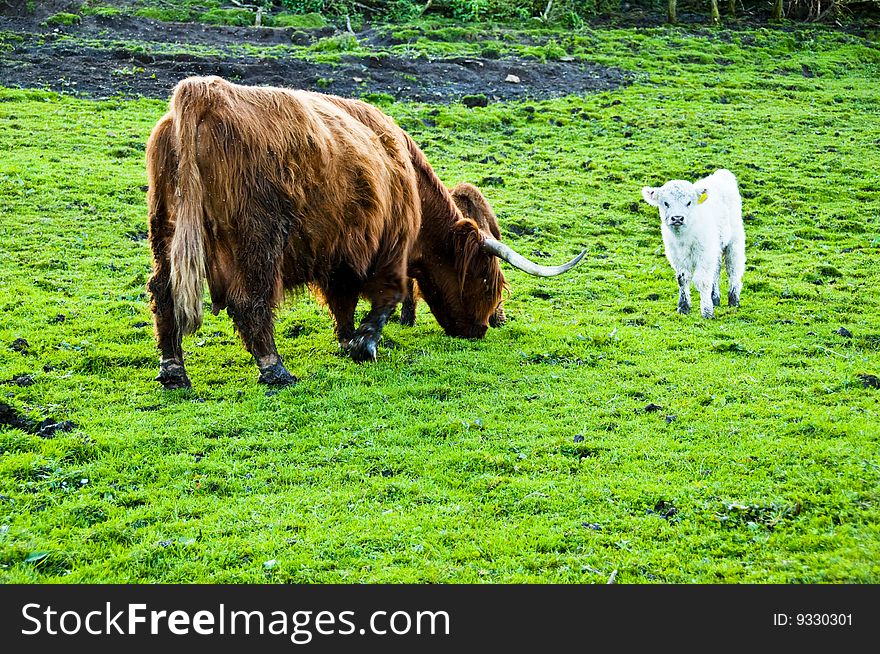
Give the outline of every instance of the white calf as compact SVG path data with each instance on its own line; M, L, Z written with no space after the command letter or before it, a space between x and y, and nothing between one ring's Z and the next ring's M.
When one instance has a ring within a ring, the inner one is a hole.
M742 203L735 176L730 171L722 169L692 184L682 180L669 181L661 187L643 187L642 194L646 202L659 208L666 257L676 272L680 292L678 310L682 314L690 313L690 284L692 280L699 292L703 318L714 318L714 307L720 304L720 274L722 255L725 263L729 282L728 302L730 306L738 306L745 267L745 236L742 219Z

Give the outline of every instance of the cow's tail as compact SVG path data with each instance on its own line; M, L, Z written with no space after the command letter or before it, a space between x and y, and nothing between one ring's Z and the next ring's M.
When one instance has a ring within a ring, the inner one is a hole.
M198 330L202 322L202 294L206 271L203 218L204 214L204 187L197 161L197 128L209 97L208 86L203 78L190 78L180 82L175 89L171 103L171 107L178 149L178 174L176 222L170 248L171 280L176 322L182 335Z

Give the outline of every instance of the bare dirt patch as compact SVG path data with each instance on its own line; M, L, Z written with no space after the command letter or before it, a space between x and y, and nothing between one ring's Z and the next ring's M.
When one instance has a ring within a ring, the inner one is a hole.
M440 103L455 102L468 95L485 95L489 101L548 98L593 92L620 87L632 79L629 72L582 61L550 61L517 58L495 59L472 58L412 59L394 56L344 56L338 64L317 63L290 56L246 56L186 54L149 54L150 48L110 46L110 40L133 42L225 47L247 43L253 45L292 44L297 38L308 41L327 35L328 28L307 32L282 28L217 27L185 23L165 23L133 17L86 17L78 25L49 29L31 21L14 17L0 19L0 31L5 32L6 49L0 55L0 85L24 88L41 88L98 98L120 95L166 98L177 81L191 75L218 75L239 83L295 87L357 98L368 93L385 93L398 100ZM69 38L90 39L89 48L75 43ZM108 41L108 47L100 47L101 39Z

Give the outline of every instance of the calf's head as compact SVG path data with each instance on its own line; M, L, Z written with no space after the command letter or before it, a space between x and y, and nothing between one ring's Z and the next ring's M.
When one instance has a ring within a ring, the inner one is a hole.
M567 263L560 266L542 266L528 260L500 241L500 232L496 216L480 191L470 184L460 184L452 190L451 195L460 214L453 225L447 245L449 251L445 257L425 253L426 263L416 275L420 291L438 322L448 335L469 338L482 338L489 326L497 327L505 322L506 318L502 304L502 296L507 284L497 259L501 259L530 274L545 277L561 274L576 265L584 255L585 251Z
M707 189L703 186L696 186L689 182L681 180L673 180L666 183L661 187L642 187L642 196L646 202L659 208L661 219L666 226L675 231L685 228L692 223L695 208L707 198Z

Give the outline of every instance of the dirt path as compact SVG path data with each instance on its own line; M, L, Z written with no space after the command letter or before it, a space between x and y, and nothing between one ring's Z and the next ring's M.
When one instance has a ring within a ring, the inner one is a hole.
M313 63L292 57L275 57L178 54L149 54L126 48L79 47L62 38L66 35L86 39L108 39L173 44L191 44L221 48L246 43L257 45L291 44L296 38L310 40L333 34L331 27L304 33L303 29L219 27L184 23L164 23L133 17L86 17L80 24L60 29L41 28L35 21L10 16L0 18L0 31L17 33L16 39L5 39L8 46L0 55L0 86L28 88L43 88L99 98L117 95L166 98L178 80L189 75L216 74L244 84L266 84L302 88L347 96L360 96L367 93L386 93L399 100L444 103L457 101L467 95L485 95L489 101L548 98L612 89L628 83L632 75L624 71L580 61L541 62L533 59L483 59L479 58L411 59L390 56L346 57L337 65ZM504 81L513 74L520 82Z

